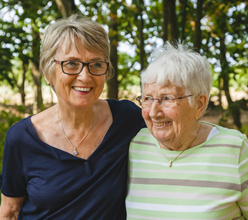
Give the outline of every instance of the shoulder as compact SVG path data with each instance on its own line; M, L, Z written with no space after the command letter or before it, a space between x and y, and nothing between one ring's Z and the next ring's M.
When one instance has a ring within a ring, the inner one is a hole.
M143 118L141 112L141 108L134 103L128 100L120 100L120 101L109 99L107 101L111 110L113 117L118 116L123 117L134 118L136 117L142 120L143 122Z
M30 129L29 124L30 120L30 116L26 118L25 118L18 122L12 125L7 132L7 136L6 137L14 136L15 137L20 137L24 135L25 135L26 131Z
M44 127L53 122L54 124L54 115L58 114L57 113L57 104L37 114L32 116L30 119L31 122L35 128L37 127L44 126Z
M116 118L118 121L122 121L126 122L132 120L133 123L143 123L144 121L141 113L141 109L135 104L132 102L128 100L122 100L118 101L109 99L111 100L107 100L114 120L114 122Z
M226 150L227 151L231 151L236 154L239 154L242 150L245 145L247 145L247 137L239 131L238 130L225 128L221 126L213 124L210 124L219 130L217 131L220 131L206 142L206 145L210 146L213 145L217 147L223 148L223 146Z
M112 114L113 120L113 124L118 127L124 132L124 128L127 132L131 132L135 134L141 129L141 128L146 127L144 120L141 113L141 109L135 104L132 102L128 100L122 100L118 101L116 100L108 99L107 101L109 105Z
M157 141L155 137L151 134L148 128L142 128L136 135L131 142L133 143L131 144L139 144L153 146L157 146Z
M4 146L4 155L8 155L12 154L16 155L21 153L20 152L19 150L24 147L25 148L26 147L26 143L30 143L32 138L33 141L33 134L32 129L30 125L30 116L16 123L12 126L9 129L6 136Z
M239 131L238 130L225 128L221 126L215 125L215 126L220 132L219 131L218 135L224 138L233 139L243 141L243 140L247 140L247 138L245 134L243 134Z
M125 112L125 113L130 115L131 114L136 114L141 115L141 108L139 107L134 103L128 100L118 100L108 99L107 101L110 107L111 111L123 113Z
M223 139L227 138L230 139L242 140L247 139L246 135L242 134L240 131L233 129L226 128L212 123L204 122L202 123L210 125L214 127L219 131L217 135L216 136L216 137L221 138L223 137Z
M153 137L148 128L142 128L135 136L131 141L130 146L129 153L129 157L138 159L139 157L143 158L144 154L144 152L148 152L145 154L149 155L153 153L157 153L158 145L157 139Z

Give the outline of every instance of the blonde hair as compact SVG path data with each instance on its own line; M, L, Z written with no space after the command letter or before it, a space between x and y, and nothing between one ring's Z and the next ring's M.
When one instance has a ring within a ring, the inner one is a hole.
M75 40L76 37L81 40L84 47L89 51L96 51L100 53L104 56L105 61L109 62L109 68L106 74L106 80L110 79L113 75L113 68L110 61L110 52L108 35L102 26L96 22L88 18L84 18L77 14L73 14L67 19L60 19L56 21L52 24L48 26L44 33L41 43L40 64L40 70L43 75L49 80L50 76L54 73L55 69L55 63L51 62L53 58L55 58L59 48L63 43L66 51L68 51L71 43L77 48Z

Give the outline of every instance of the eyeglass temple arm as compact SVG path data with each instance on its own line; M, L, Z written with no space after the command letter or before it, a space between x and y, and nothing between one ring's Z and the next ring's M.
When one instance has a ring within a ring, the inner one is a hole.
M55 64L60 64L61 62L53 58L52 61L53 62L57 63Z
M193 95L186 95L188 96L184 96L176 98L174 99L183 99L191 96Z

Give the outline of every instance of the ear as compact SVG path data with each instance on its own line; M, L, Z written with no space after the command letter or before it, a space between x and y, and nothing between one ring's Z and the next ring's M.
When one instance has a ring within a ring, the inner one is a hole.
M51 76L50 78L49 76L50 80L44 75L45 80L48 86L49 86L53 85L51 81L52 81Z
M46 82L50 87L51 84L49 80L48 80L46 76L44 76Z
M196 108L195 117L197 120L200 119L203 113L207 103L207 95L205 94L201 94L203 95L198 95L195 100L195 106Z

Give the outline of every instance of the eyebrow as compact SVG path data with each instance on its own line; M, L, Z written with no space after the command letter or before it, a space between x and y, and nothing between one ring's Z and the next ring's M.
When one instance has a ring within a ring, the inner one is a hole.
M171 94L160 94L159 98L160 97L167 96L175 96ZM149 94L143 94L143 96L146 96L155 97L153 96L148 93Z
M106 61L102 58L98 57L94 57L88 60L87 61L87 62L96 61ZM71 57L66 57L65 60L71 60L80 61L82 60L77 57L69 56Z

